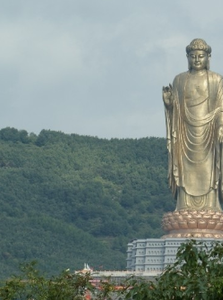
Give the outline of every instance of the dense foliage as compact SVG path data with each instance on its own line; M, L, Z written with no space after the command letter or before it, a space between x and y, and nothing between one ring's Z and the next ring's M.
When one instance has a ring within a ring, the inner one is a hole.
M162 299L167 300L216 300L223 300L223 243L218 242L210 244L202 242L196 242L194 239L186 243L182 244L178 250L175 264L168 267L162 275L153 282L137 281L136 280L132 282L133 289L130 290L127 296L127 299L142 300L158 300Z
M44 300L87 300L91 299L100 300L104 299L111 300L174 300L219 300L223 299L223 243L218 242L211 244L191 240L184 244L182 244L178 250L177 257L175 264L166 268L166 270L157 278L152 281L135 277L124 280L118 286L112 278L102 278L100 282L93 280L92 274L88 273L81 273L75 274L67 270L58 276L54 276L49 278L43 275L36 267L34 263L26 264L22 266L22 273L2 282L0 286L0 300L23 300L27 299Z
M25 299L33 300L87 300L94 299L103 300L105 299L110 300L114 300L119 298L120 293L115 291L115 286L110 279L103 280L95 286L92 282L92 279L90 273L82 274L81 273L77 274L71 273L67 270L56 276L53 276L49 278L45 277L36 267L34 262L28 264L24 264L21 268L21 274L13 277L3 282L0 287L0 300L27 300Z
M74 270L81 269L85 262L95 269L125 269L126 263L126 245L130 239L159 237L163 234L161 228L161 217L165 211L173 210L175 205L167 185L167 160L166 143L164 138L121 139L100 139L96 137L82 136L46 130L42 130L39 135L29 134L24 130L20 131L14 128L5 128L0 131L0 217L1 221L0 232L1 245L0 254L0 277L4 278L16 270L19 263L25 261L38 260L40 268L50 274L54 274L63 269L70 268Z

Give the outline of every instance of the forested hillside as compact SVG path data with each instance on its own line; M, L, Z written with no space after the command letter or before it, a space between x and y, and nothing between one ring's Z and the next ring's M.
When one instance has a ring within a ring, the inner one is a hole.
M109 140L73 134L69 135L61 132L42 130L38 136L12 128L5 128L0 131L0 215L1 219L0 234L1 243L0 254L0 277L4 278L15 271L19 263L26 261L38 260L40 268L51 274L57 273L66 268L73 270L82 268L85 262L95 269L125 269L126 263L126 245L133 238L143 238L160 237L163 233L160 226L162 215L165 211L173 210L175 205L167 185L167 159L166 142L164 138L121 139L113 139Z

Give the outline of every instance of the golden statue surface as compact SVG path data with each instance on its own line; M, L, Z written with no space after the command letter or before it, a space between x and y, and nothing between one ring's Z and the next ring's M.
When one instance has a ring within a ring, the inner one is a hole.
M211 55L211 48L203 39L194 39L186 48L188 63L188 71L180 74L175 77L173 84L163 88L163 98L165 109L167 136L168 162L168 175L169 185L176 200L176 210L172 213L165 214L163 220L163 228L170 232L168 236L175 237L185 237L191 234L198 237L205 236L210 233L214 237L219 238L223 232L223 214L221 206L223 185L222 180L223 161L222 156L223 128L223 80L222 76L209 70L210 59Z

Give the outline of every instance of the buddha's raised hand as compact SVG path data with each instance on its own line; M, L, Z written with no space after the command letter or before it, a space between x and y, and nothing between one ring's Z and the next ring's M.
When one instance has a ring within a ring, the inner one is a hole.
M163 87L162 91L163 93L163 100L165 105L167 106L171 106L173 101L172 86L170 83L169 86Z

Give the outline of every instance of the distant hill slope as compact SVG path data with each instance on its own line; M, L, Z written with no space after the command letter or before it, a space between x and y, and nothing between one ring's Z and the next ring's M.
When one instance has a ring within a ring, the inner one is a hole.
M167 157L165 138L120 139L113 139L109 140L73 134L69 135L61 132L42 130L39 135L29 134L24 130L20 131L14 128L5 128L0 131L0 239L1 243L0 254L0 277L4 278L15 271L19 263L24 261L37 260L41 268L50 274L57 273L66 268L73 270L82 269L84 262L96 269L125 269L126 263L126 245L129 240L136 238L145 238L158 237L162 236L161 223L162 214L166 211L173 210L175 205L167 185Z

